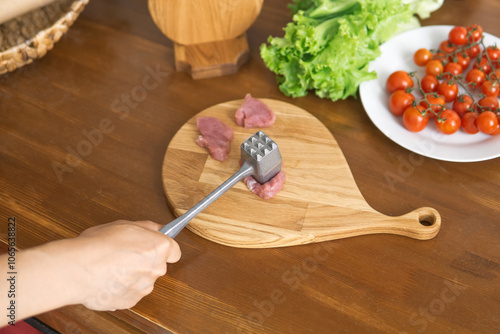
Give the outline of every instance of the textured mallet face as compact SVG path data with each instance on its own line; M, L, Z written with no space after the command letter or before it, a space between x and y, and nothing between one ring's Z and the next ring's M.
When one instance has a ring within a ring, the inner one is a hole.
M281 169L282 159L277 144L264 133L259 131L246 140L241 146L241 160L250 164L254 167L255 172L253 176L260 184L264 183L268 181L278 173Z

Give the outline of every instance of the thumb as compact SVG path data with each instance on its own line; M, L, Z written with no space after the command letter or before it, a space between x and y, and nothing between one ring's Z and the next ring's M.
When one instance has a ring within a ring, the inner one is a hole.
M164 237L168 240L169 246L169 250L166 261L168 263L174 263L178 261L180 259L181 255L181 251L179 246L177 242L168 236L164 235ZM137 221L133 223L135 224L149 230L154 231L158 231L164 226L151 221Z
M146 220L144 221L135 221L134 224L136 225L152 231L159 231L162 227L163 226L159 224L152 221Z
M169 263L174 263L178 262L181 256L181 252L180 247L176 241L167 236L164 236L169 239L170 246L169 248L170 250L168 254L166 262Z

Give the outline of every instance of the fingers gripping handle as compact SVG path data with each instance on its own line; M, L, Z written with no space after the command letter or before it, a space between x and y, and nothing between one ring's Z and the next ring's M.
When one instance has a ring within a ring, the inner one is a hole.
M218 187L207 196L185 213L160 229L160 232L172 238L173 238L196 216L237 183L245 177L254 174L254 168L249 163L245 162L237 172Z

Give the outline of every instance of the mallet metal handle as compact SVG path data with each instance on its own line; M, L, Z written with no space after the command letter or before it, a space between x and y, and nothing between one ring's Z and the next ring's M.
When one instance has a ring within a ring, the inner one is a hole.
M240 169L232 176L223 183L198 203L185 213L161 228L160 232L172 238L173 238L196 216L228 190L245 177L254 174L254 168L248 162L244 162Z

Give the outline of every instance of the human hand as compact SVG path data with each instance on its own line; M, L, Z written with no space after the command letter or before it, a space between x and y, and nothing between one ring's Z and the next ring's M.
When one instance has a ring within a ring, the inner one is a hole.
M181 253L179 246L174 240L157 231L162 227L150 221L141 221L133 222L122 220L89 228L73 240L79 249L76 261L80 268L79 272L81 276L75 278L81 285L80 303L91 309L98 310L109 310L129 308L133 306L146 295L152 292L156 279L167 272L167 263L175 263L180 259Z

